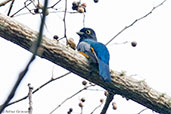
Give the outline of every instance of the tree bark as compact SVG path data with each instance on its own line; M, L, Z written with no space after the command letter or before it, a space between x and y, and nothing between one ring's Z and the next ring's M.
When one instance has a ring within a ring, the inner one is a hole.
M126 98L126 99L130 99L150 109L159 113L167 114L171 114L171 97L163 93L158 92L155 90L151 88L143 81L139 81L125 75L121 75L121 73L115 71L111 72L112 79L112 83L107 83L103 81L99 78L97 69L93 70L93 74L90 69L91 69L91 67L88 60L76 51L54 40L49 39L44 36L43 37L43 38L39 52L37 55L42 58L46 59L72 72L75 74L100 86L107 90L111 91L116 94L118 94ZM37 38L38 33L32 30L26 26L8 17L1 14L0 15L0 35L1 37L14 43L31 52L32 48L34 48L34 44Z

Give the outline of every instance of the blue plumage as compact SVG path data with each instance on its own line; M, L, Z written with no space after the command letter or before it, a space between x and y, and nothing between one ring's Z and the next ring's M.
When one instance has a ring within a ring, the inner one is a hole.
M111 82L111 78L109 68L109 61L110 57L109 52L105 45L99 42L97 42L96 34L95 33L93 29L89 28L84 28L80 30L80 32L76 33L80 36L80 40L77 46L77 50L84 53L83 56L88 55L85 57L89 58L88 57L95 63L98 63L99 74L102 78L103 80L107 82Z

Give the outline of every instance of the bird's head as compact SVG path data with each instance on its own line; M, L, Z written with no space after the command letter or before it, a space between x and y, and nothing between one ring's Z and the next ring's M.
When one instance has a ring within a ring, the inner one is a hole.
M89 39L91 39L97 41L96 35L94 30L90 28L83 28L78 32L76 33L80 36L80 40Z

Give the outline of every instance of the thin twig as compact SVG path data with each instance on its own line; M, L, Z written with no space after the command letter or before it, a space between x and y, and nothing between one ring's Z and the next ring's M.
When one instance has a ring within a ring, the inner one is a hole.
M67 0L65 0L65 7L63 20L64 26L64 38L66 38L66 43L67 41L66 28L66 20L67 8Z
M33 2L31 0L27 5L21 8L13 14L9 17L13 17L22 10L28 6Z
M56 80L64 77L72 73L70 72L69 72L65 73L65 74L60 76L56 78L53 78L53 76L50 80L43 84L39 87L33 91L33 94L40 90L40 89L44 87L48 84ZM25 96L19 99L8 104L6 105L8 106L12 105L21 101L26 100L24 99L28 98L28 94L27 96Z
M67 98L63 101L55 108L48 114L51 114L64 104L64 103L78 94L85 90L88 90L86 89L95 85L89 85L91 86L87 86L75 93L69 97Z
M48 8L53 8L60 2L62 1L60 0L58 1L53 5Z
M24 9L25 7L24 7L19 10L17 12L9 17L13 17L14 15L16 18L17 16L21 16L21 15L27 15L27 14L30 14L30 12L20 13L20 14L17 14L19 12ZM64 13L65 11L52 11L48 13ZM69 14L78 14L79 12L70 12L70 11L65 12ZM35 14L41 14L41 12L33 14L35 15ZM30 5L31 3L27 4L27 6ZM32 9L32 12L34 9ZM17 14L17 15L16 14Z
M9 10L7 16L9 16L13 6L15 0L11 0L13 1L11 2Z
M136 114L140 114L149 108L145 108L143 109L139 112Z
M119 43L117 42L111 44L118 45L129 43L129 41L126 41L122 42Z
M98 108L100 108L103 103L101 103L101 104L94 108L94 110L89 114L93 114Z
M60 76L56 78L53 78L53 77L48 81L35 90L34 89L33 94L48 84L56 80L64 77L72 73L70 72L69 72L65 73L65 74Z
M145 18L151 14L152 14L153 11L160 6L164 4L165 1L166 3L166 0L165 0L156 6L152 8L152 10L143 16L137 19L130 24L130 25L124 27L126 28L124 28L116 34L113 38L109 40L106 44L107 45L111 42L118 36L127 29L134 25L135 23Z
M100 89L86 89L90 91L95 91L104 92L104 90Z
M79 114L83 114L83 107L81 107L81 113Z
M46 15L45 15L48 2L48 0L45 0L44 4L43 13L43 17L41 21L39 33L37 43L36 43L34 51L32 56L30 60L23 71L19 74L18 78L9 95L3 104L0 108L0 113L2 113L2 111L6 108L8 104L14 96L16 91L22 80L25 76L25 75L29 69L30 64L34 61L35 58L39 47L42 39L44 24Z
M30 1L31 2L27 4L27 2L28 0L27 1L24 2L24 8L26 8L30 13L34 15L36 13L31 12L33 11L28 8L28 4L32 3L35 7L35 4L33 3L34 2L29 0Z
M33 87L31 87L31 84L28 84L29 90L28 96L29 98L29 106L28 110L29 114L32 114L33 110L32 103L32 95L33 91L32 93Z
M83 13L83 27L85 27L85 13Z
M36 4L40 5L40 1L38 0L37 1L38 3ZM47 6L47 8L48 8L48 7Z

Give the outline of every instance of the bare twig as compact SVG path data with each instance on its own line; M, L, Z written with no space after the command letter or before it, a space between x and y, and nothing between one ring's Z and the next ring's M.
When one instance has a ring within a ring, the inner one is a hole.
M11 2L9 10L7 16L9 16L13 6L15 0L11 0L13 1Z
M53 78L53 77L48 81L35 90L34 89L33 94L48 84L56 80L64 77L72 73L70 72L68 72L56 78Z
M27 8L25 6L21 8L20 10L17 11L17 12L12 15L10 17L12 17L14 16L17 17L17 16L21 16L21 15L27 15L27 14L30 14L30 12L20 13L20 14L17 14L17 13L19 13L21 10L23 10L24 8ZM64 13L65 11L51 11L49 13ZM68 11L66 13L68 13L68 14L78 14L79 12L71 12L71 11ZM27 4L27 6L31 4L31 2ZM41 14L41 12L37 13L36 14ZM31 10L32 14L33 14L32 10L35 10L33 9ZM34 15L35 15L35 12ZM16 14L17 14L17 15Z
M0 3L0 7L5 5L12 0L6 0Z
M65 74L60 76L56 78L53 78L53 76L50 80L43 84L32 92L32 94L36 93L38 91L42 88L46 86L48 84L56 80L64 77L72 73L70 72L69 72L65 73ZM24 99L28 98L28 94L27 96L24 96L24 97L17 100L6 105L8 106L12 105L21 101L26 100Z
M130 24L130 25L124 27L126 28L124 28L116 34L113 38L109 40L106 44L107 45L111 42L118 36L127 29L134 25L135 23L145 18L151 14L152 14L153 11L160 6L164 4L165 1L166 3L166 0L165 0L156 6L152 8L152 10L143 16L137 19Z
M51 114L64 104L64 103L78 94L85 90L88 90L86 89L95 85L90 85L86 87L85 87L72 95L71 96L67 98L63 101L55 108L48 114Z
M63 20L64 26L64 38L66 38L66 43L67 41L66 28L66 20L67 8L67 0L65 0L65 8Z
M86 89L92 91L97 91L104 92L104 90L100 89Z
M30 64L34 61L35 58L39 47L42 39L43 30L44 26L43 28L44 24L46 15L45 17L45 15L48 2L48 0L45 0L44 4L43 13L43 17L41 21L39 33L38 39L36 44L35 46L35 50L34 48L33 54L30 60L23 71L19 74L18 78L9 95L8 97L0 108L0 113L2 113L2 111L6 108L8 104L14 96L16 91L22 80L25 76L25 75L29 69Z
M83 27L85 27L85 13L83 13Z
M28 110L29 114L32 114L33 110L32 103L32 96L33 90L32 92L33 88L30 83L29 85L28 83L29 91L28 95L29 99L29 106Z
M33 1L32 1L28 0L24 2L24 8L26 8L30 13L34 15L36 13L31 12L33 11L28 8L29 4L31 4L32 3L35 7L35 3L34 5ZM29 1L30 1L28 4L26 3Z
M139 112L136 114L140 114L149 108L145 108L143 109Z
M81 113L79 114L83 114L83 107L81 107Z
M60 0L58 1L53 5L48 8L53 8L60 2L62 1Z
M120 42L117 42L111 44L118 45L129 43L129 41L126 41L122 42L118 43Z
M94 110L89 114L93 114L98 108L100 108L103 103L101 103L101 104L94 108Z
M21 8L16 12L9 17L13 17L22 10L28 6L33 2L31 0L28 4Z

